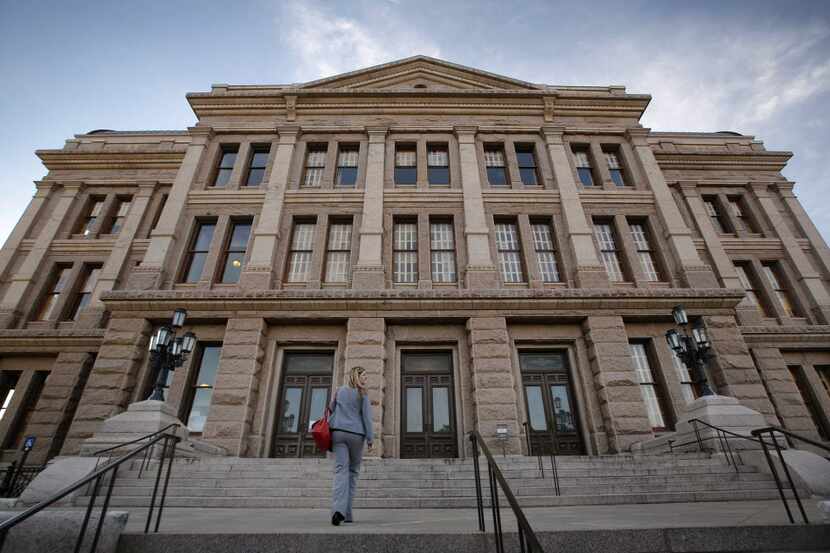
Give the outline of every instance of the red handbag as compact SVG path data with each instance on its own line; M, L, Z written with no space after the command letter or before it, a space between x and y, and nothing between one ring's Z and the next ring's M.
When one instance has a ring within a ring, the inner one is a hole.
M311 428L311 434L319 450L324 452L332 450L332 440L329 422L330 411L328 407L326 407L324 415L322 418L314 422Z

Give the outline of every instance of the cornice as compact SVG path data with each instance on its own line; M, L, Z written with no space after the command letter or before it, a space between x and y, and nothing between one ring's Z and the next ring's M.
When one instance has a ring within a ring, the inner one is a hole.
M115 245L116 239L103 238L91 239L79 238L81 239L65 239L53 240L50 246L51 253L56 254L109 254Z
M67 351L94 351L99 348L103 340L105 329L58 330L50 329L12 329L10 330L0 330L0 352L60 353Z
M260 205L264 202L266 193L264 190L200 190L188 192L188 206L219 205Z
M335 203L339 205L349 204L362 205L364 194L363 190L352 190L346 191L336 190L290 190L285 192L284 200L285 204L306 204L329 203Z
M184 158L184 152L84 152L57 150L37 150L35 153L49 170L117 169L177 169Z
M747 343L751 345L775 347L804 345L806 347L814 348L818 346L824 348L830 347L830 325L804 325L800 326L743 326L739 327L741 333Z
M455 203L463 204L463 192L457 189L437 190L392 190L384 190L383 198L384 202L384 206L391 206L395 204L414 204L421 205L432 204L447 205Z
M792 154L788 152L748 152L731 154L721 153L670 153L655 151L654 154L661 168L671 170L687 169L698 170L704 169L719 170L737 169L742 170L781 171L786 165Z
M483 199L487 204L498 203L516 203L539 204L558 204L560 201L560 194L558 190L549 190L545 189L533 190L486 190L482 192Z

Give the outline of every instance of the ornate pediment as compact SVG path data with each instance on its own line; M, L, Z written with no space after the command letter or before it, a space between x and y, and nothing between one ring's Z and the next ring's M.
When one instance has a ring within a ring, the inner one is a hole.
M416 56L410 58L318 80L303 84L300 88L311 90L320 89L406 91L440 91L453 92L469 90L540 90L537 85L424 56Z

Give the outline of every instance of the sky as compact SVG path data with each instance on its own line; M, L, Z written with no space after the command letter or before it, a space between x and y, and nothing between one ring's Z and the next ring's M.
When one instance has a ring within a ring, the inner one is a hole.
M566 85L625 85L628 92L653 95L641 124L659 131L736 131L762 139L768 149L795 153L783 174L796 183L796 193L824 237L830 242L830 204L825 197L830 180L826 153L830 137L830 1L619 1L609 2L390 0L338 2L242 0L76 1L0 0L0 195L0 243L4 242L34 193L34 182L47 173L33 151L59 147L75 134L94 130L183 129L196 123L184 94L209 90L212 83L279 84L307 81L418 54L423 54L531 82Z

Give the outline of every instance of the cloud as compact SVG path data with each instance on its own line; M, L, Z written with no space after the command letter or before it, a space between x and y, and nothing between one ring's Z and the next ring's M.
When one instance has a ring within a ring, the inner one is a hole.
M295 78L305 81L321 78L418 54L440 57L440 50L432 41L412 30L394 15L393 11L384 6L372 6L371 20L382 24L368 24L355 17L338 16L332 9L326 9L311 3L294 0L285 4L279 21L281 42L297 56Z

